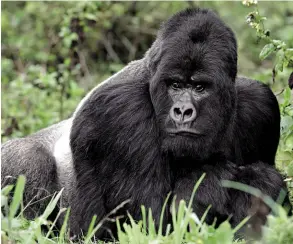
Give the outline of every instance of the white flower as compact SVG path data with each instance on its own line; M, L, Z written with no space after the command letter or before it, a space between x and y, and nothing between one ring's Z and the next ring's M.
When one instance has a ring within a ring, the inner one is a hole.
M256 0L244 0L242 1L243 5L249 6L252 5L255 5L259 2Z

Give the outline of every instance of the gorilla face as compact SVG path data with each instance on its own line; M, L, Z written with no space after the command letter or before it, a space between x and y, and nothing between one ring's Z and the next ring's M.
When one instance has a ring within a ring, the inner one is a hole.
M177 157L193 157L199 159L206 159L207 155L211 155L221 150L220 145L231 123L231 119L234 115L234 87L233 83L214 79L212 75L213 69L209 72L199 72L195 71L193 75L187 76L182 76L182 73L175 75L171 75L163 79L164 86L166 87L168 95L168 104L165 108L160 117L162 119L159 123L163 138L163 150ZM217 83L224 83L220 85Z
M162 136L162 147L165 152L172 155L177 158L186 157L190 157L198 159L206 159L216 153L221 153L223 145L222 141L227 141L229 130L233 125L233 119L235 115L235 89L234 84L236 72L237 60L233 59L230 49L235 56L236 42L229 30L223 25L222 29L221 37L217 35L217 31L196 32L188 26L194 26L190 23L185 26L177 27L177 31L167 34L167 30L162 29L162 44L159 49L157 67L153 77L150 82L150 94ZM211 29L215 24L218 31L220 23L218 19L208 23ZM226 36L222 36L224 31L228 32ZM198 21L196 19L189 22Z

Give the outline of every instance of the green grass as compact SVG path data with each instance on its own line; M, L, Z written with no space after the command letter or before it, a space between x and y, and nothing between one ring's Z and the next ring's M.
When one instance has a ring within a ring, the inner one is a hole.
M110 243L129 244L180 244L184 243L207 244L226 244L247 243L243 240L235 240L234 235L237 230L242 227L248 218L247 218L234 229L230 225L228 221L224 222L217 228L213 225L207 225L204 221L205 217L209 210L209 207L200 220L192 210L192 201L196 193L196 190L204 178L204 174L194 188L189 204L182 200L176 209L174 198L171 209L172 217L172 222L163 230L163 214L166 207L166 202L163 207L158 230L156 230L151 210L141 206L142 216L142 220L136 222L128 213L129 223L121 223L116 219L118 231L118 239ZM26 220L23 216L24 207L22 203L25 181L24 177L20 176L17 181L15 188L10 185L5 187L1 191L1 237L2 243L38 243L42 244L47 243L105 243L93 239L95 233L102 225L103 221L95 225L96 216L94 217L89 227L88 231L81 240L73 242L69 237L67 225L70 212L69 209L61 209L58 216L66 211L64 223L57 237L53 231L57 219L52 222L48 221L48 217L52 212L61 196L62 191L53 196L44 213L33 221ZM263 227L263 236L261 240L250 242L257 244L293 244L293 217L288 217L284 208L272 201L269 197L265 196L262 200L273 209L274 215L269 215L267 225ZM258 190L244 185L223 181L224 186L246 191L256 196L262 195ZM14 188L12 201L8 202L8 197ZM111 212L113 213L123 206L123 203ZM46 232L42 232L44 225L49 230Z

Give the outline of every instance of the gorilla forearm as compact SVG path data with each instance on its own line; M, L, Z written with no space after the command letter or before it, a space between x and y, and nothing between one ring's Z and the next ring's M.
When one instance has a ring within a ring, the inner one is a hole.
M230 213L229 209L227 208L227 204L229 201L229 194L227 190L221 186L221 180L230 180L234 179L237 169L235 165L229 162L226 163L220 162L218 164L208 165L204 165L200 170L194 171L189 170L182 174L182 173L177 174L176 177L174 189L174 193L176 197L177 202L183 199L188 201L194 188L195 184L199 179L203 173L206 173L205 177L197 190L195 194L195 198L193 202L193 211L197 214L200 219L210 204L211 206L205 221L211 225L215 218L223 220L223 218L227 219Z
M181 199L188 201L196 182L200 177L201 173L205 172L206 176L202 183L197 190L193 204L193 208L196 214L201 217L210 204L211 205L211 209L208 213L206 220L207 223L212 223L216 217L222 221L232 215L231 223L234 227L242 221L247 216L252 213L253 198L250 194L236 190L222 187L220 182L223 180L229 180L242 183L260 190L265 195L270 196L273 200L277 200L281 189L285 189L285 185L281 174L274 168L262 162L257 162L246 166L237 166L236 164L228 163L225 165L204 167L202 171L188 173L177 179L175 184L174 193L177 197L177 202Z
M233 181L239 182L258 189L265 195L269 196L276 201L282 189L285 190L286 186L281 175L274 167L260 161L243 167L240 167L234 177ZM231 221L231 223L235 225L239 223L243 219L250 214L253 207L252 204L253 204L252 199L253 199L252 195L236 190L232 189L228 189L229 196L230 200L228 203L228 207L233 214ZM241 206L241 208L238 207Z

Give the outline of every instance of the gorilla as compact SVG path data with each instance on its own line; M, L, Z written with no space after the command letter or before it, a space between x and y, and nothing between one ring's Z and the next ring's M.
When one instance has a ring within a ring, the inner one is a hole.
M187 9L176 14L162 25L153 44L142 59L132 62L119 72L97 86L81 101L71 118L26 137L9 141L2 146L2 186L14 182L17 175L24 174L27 179L24 200L26 204L33 199L38 203L31 204L26 210L27 218L33 218L43 211L50 195L59 190L65 188L60 207L71 206L70 229L74 235L87 230L93 215L97 215L97 220L101 220L123 201L130 200L116 215L125 214L127 210L136 220L141 218L141 204L151 209L156 223L158 224L163 204L169 191L179 199L188 200L196 182L205 171L206 177L197 191L193 208L200 217L208 206L213 205L205 221L212 223L215 217L220 222L229 218L232 225L236 225L250 213L253 200L251 196L242 192L221 187L221 180L232 180L244 183L260 189L264 193L276 199L284 185L282 177L274 167L274 160L280 134L280 115L277 101L273 93L267 86L256 81L244 78L237 78L237 46L235 37L231 29L224 24L213 11L205 9ZM106 229L114 230L113 224L106 225L97 232L98 239L106 236ZM170 213L166 210L165 223L170 220Z

